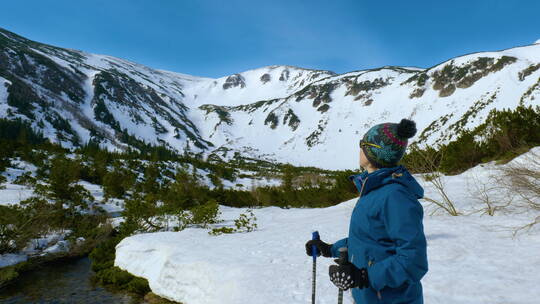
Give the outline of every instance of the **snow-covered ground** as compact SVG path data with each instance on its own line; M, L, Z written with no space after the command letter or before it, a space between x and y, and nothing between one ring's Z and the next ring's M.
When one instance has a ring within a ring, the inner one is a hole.
M11 205L17 205L22 201L31 197L35 194L32 185L23 185L18 183L17 179L25 174L35 178L37 167L30 163L16 159L11 159L10 165L5 171L0 173L1 176L5 177L6 182L0 184L0 205L8 206ZM70 244L63 238L69 233L63 232L61 233L53 233L43 238L31 240L26 248L16 254L0 254L0 268L26 261L31 256L62 252L69 250ZM102 208L114 218L110 220L111 224L116 227L123 221L123 217L117 217L124 209L124 199L105 198L102 186L93 184L82 180L77 183L84 187L93 197L96 205ZM257 177L241 177L232 182L227 180L222 181L225 188L242 189L249 189L253 186L276 186L281 183L281 179ZM208 176L208 172L201 169L197 169L197 174L204 184L210 187L214 187ZM241 171L240 174L253 174L256 172ZM168 165L174 170L174 163L170 162Z
M16 159L11 161L11 166L5 169L5 171L0 173L0 174L6 178L6 183L0 185L0 205L7 205L16 204L30 197L34 194L33 190L28 186L16 184L14 183L17 178L27 172L31 174L31 176L35 176L35 172L37 168L33 165L29 163Z
M304 254L304 244L311 236L312 230L318 230L323 240L333 242L347 235L349 217L357 199L353 199L329 208L317 209L281 209L273 207L254 210L259 228L255 232L215 236L208 235L207 230L191 228L180 232L167 232L140 234L124 239L116 248L116 265L135 275L147 278L153 292L163 297L189 304L216 303L310 303L312 259ZM525 224L531 220L530 215L510 211L489 216L474 211L484 207L477 198L478 192L472 185L493 173L494 163L474 168L461 175L444 178L447 192L461 212L468 214L455 217L440 213L431 216L427 211L424 222L428 244L429 271L423 280L425 303L523 303L537 303L540 296L540 226L512 238L512 229ZM336 303L337 290L329 281L327 271L332 259L319 258L317 264L317 303ZM230 224L244 209L222 207L222 217L226 220L224 224ZM437 195L431 183L423 182L427 193L437 200ZM348 292L344 303L353 303ZM427 202L423 201L426 211L431 209Z
M26 261L29 257L45 255L64 252L68 252L72 244L68 241L64 239L71 231L61 231L55 232L53 231L48 234L40 238L30 240L26 247L16 254L0 254L0 268ZM0 185L0 205L16 205L34 195L33 186L16 184L16 179L26 173L35 178L37 168L33 165L27 162L17 159L13 159L10 166L0 174L6 178L6 182ZM123 210L123 200L114 199L104 200L104 194L101 186L82 181L78 182L95 198L97 204L107 212L112 213ZM84 238L79 238L77 242L84 241Z
M29 198L34 195L33 187L29 185L24 185L17 183L17 179L24 174L28 174L35 179L37 167L30 163L16 159L11 159L11 165L5 171L0 173L0 175L6 177L6 182L0 184L0 205L12 205L17 204L21 201ZM233 181L222 179L223 187L227 189L247 190L253 187L274 186L279 186L282 182L281 178L276 178L257 176L257 172L253 171L239 170L237 175L245 177L238 177ZM102 186L81 180L77 183L87 189L101 208L110 213L116 213L124 210L124 203L122 199L117 199L113 198L105 199ZM197 176L203 184L211 188L215 187L208 175L208 171L200 168L196 170ZM165 163L172 172L176 174L176 167L178 164L174 162L167 162ZM190 164L184 169L190 172L193 170ZM146 165L146 161L141 162Z
M33 195L33 190L27 186L8 183L2 185L4 189L0 189L0 205L9 205L17 203L23 200L27 199Z
M0 205L13 205L18 204L22 201L29 198L34 195L33 186L17 184L16 179L26 173L35 178L37 168L33 164L17 159L13 159L11 164L1 175L6 178L6 182L0 185ZM105 200L103 189L100 185L92 184L84 181L80 181L79 184L88 190L100 207L109 213L123 211L123 200L113 199Z
M44 256L52 254L63 253L68 252L73 244L69 241L64 239L71 231L67 230L62 231L52 231L42 237L30 240L26 246L20 252L16 253L0 254L0 268L16 264L27 261L29 258L37 256ZM77 244L86 240L82 237L78 237L75 241Z
M100 185L93 184L85 181L80 181L78 184L82 186L87 190L88 190L100 207L104 209L107 213L114 213L121 212L124 208L124 201L120 199L113 198L105 199L103 189Z
M0 268L5 267L23 262L25 262L28 258L29 257L25 254L4 254L0 255Z

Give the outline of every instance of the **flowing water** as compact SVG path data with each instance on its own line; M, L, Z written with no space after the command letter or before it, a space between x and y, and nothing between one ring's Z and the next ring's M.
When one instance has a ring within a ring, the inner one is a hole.
M93 284L90 279L93 273L90 267L91 261L87 257L78 259L51 263L34 270L21 274L19 278L14 283L0 289L0 303L4 304L25 303L76 303L87 304L108 303L131 304L143 303L142 299L123 293L110 291L98 285Z

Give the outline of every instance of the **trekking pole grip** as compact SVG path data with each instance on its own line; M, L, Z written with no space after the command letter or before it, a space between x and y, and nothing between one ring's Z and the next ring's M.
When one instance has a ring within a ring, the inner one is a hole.
M348 261L348 248L346 247L343 247L339 248L339 264L342 265L347 263Z
M312 256L314 261L316 260L318 253L318 251L317 246L313 245L312 246ZM320 240L320 237L318 231L314 231L312 234L312 240Z
M342 247L338 249L339 253L339 258L337 262L340 265L346 264L348 261L348 248L346 247ZM343 302L343 291L340 287L338 293L338 304L342 304Z

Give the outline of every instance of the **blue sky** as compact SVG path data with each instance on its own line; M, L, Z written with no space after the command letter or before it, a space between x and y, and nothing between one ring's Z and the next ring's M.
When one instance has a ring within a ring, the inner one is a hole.
M308 0L304 1L211 0L133 0L85 1L43 0L27 1L3 1L0 8L0 27L40 42L123 58L154 67L199 76L220 77L268 65L293 65L307 68L331 70L340 73L389 65L429 67L456 56L473 52L498 50L532 43L540 38L540 1L485 0L419 1Z

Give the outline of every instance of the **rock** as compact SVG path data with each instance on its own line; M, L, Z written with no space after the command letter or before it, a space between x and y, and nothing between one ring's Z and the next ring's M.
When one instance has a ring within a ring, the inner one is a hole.
M242 88L244 88L246 86L244 77L239 74L235 74L228 77L223 85L223 89L227 90L227 89L240 86Z

